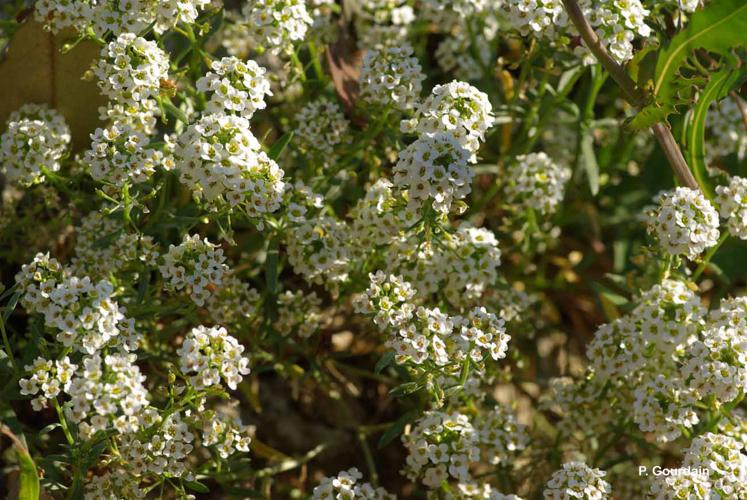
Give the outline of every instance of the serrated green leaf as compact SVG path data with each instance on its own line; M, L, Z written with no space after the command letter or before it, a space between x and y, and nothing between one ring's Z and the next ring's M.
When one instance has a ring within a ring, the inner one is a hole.
M628 119L624 123L624 128L630 131L639 131L649 129L654 125L664 120L671 114L675 112L674 106L670 105L661 105L654 103L644 107L634 116Z
M687 146L686 153L689 164L693 170L695 177L707 196L712 199L714 194L713 189L707 182L708 177L706 169L705 156L705 134L707 115L712 103L727 97L730 91L740 86L747 78L747 68L744 67L738 70L725 69L713 74L710 80L700 95L695 106L692 111L692 116L688 123L686 141Z
M671 41L659 54L656 69L656 77L654 83L654 95L659 103L669 103L676 97L676 90L672 83L676 78L681 65L694 49L703 49L728 56L735 47L747 45L747 3L743 0L717 0L709 3L704 9L695 12L691 17L686 27L675 36Z

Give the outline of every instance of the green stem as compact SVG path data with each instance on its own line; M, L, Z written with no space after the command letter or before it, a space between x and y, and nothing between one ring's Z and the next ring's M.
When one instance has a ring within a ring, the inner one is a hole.
M303 83L306 83L307 79L304 67L295 51L290 51L290 57L293 64L295 66L300 78Z
M3 314L0 314L0 331L2 334L2 338L4 346L6 353L9 358L12 365L15 373L19 373L20 369L15 358L8 338L4 319Z
M710 248L704 257L702 261L696 269L693 275L693 281L697 281L702 274L703 273L713 257L724 242L728 239L729 235L728 231L723 231L716 245Z
M374 487L378 487L379 478L374 458L371 451L370 447L369 447L365 433L359 432L357 435L359 441L362 449L367 466L369 472L370 480Z

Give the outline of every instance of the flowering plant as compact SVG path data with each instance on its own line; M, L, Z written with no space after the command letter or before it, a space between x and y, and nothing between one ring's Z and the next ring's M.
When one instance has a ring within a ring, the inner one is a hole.
M0 9L0 162L0 432L8 498L118 499L122 498L525 499L747 498L747 273L744 268L747 234L747 106L745 102L747 6L743 0L159 0L11 0Z

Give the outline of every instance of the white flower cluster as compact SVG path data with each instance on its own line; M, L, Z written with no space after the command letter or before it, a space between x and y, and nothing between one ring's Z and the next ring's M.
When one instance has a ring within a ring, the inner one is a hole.
M314 21L308 12L305 0L250 0L244 4L242 9L250 35L260 45L266 49L276 53L293 51L293 45L305 39L307 31Z
M529 437L526 426L518 422L515 412L504 406L499 405L479 417L475 423L475 429L483 446L483 459L494 465L504 463L508 463L521 451L527 448L529 441Z
M132 263L139 262L149 266L155 265L158 255L156 244L151 236L131 233L121 232L121 227L114 218L107 217L98 211L93 211L83 217L75 230L75 256L72 260L70 267L74 274L85 275L95 278L101 278L120 272Z
M243 425L240 418L236 417L232 417L222 414L225 412L217 412L212 410L201 414L203 426L202 437L202 445L207 447L210 446L215 446L221 458L225 459L237 452L248 453L250 448L251 438L249 435L250 427Z
M295 133L296 143L299 149L303 152L322 159L325 163L333 161L335 148L339 145L350 142L350 126L338 104L324 97L308 103L296 114L294 120L296 124Z
M211 114L201 117L197 122L192 124L179 136L175 154L179 161L179 170L182 181L214 207L227 202L232 208L243 203L249 216L258 217L279 209L285 187L283 180L284 173L273 160L269 158L251 132L249 121L243 117L231 115Z
M650 11L644 8L640 0L581 0L579 5L605 47L618 62L622 63L631 59L633 55L632 43L636 36L649 37L652 29L644 22ZM570 34L575 34L575 30L570 23L561 0L507 0L505 7L508 11L511 24L524 36L531 35L557 41Z
M103 94L116 103L138 107L140 102L158 97L161 86L161 81L168 77L169 59L166 53L153 41L149 41L132 33L123 33L101 50L101 58L93 65L93 72L99 80L99 86Z
M414 288L399 276L394 276L379 272L369 275L371 284L365 294L358 297L354 301L357 312L374 315L374 322L382 330L391 329L391 335L387 342L388 346L394 349L397 362L401 364L410 361L417 365L429 362L439 367L461 363L468 358L479 369L487 358L497 360L505 357L510 336L506 334L503 320L481 307L475 307L465 316L450 316L435 308L415 307L411 301L415 296Z
M160 272L166 283L167 288L173 290L186 290L196 305L203 306L211 294L210 285L220 286L227 269L222 249L205 239L200 239L199 235L186 235L180 245L170 245L167 253L162 256L164 262L159 267Z
M379 50L385 47L395 47L406 43L408 28L416 19L414 10L409 0L357 0L354 4L356 34L358 35L358 46L362 49L375 49Z
M111 422L116 430L123 433L135 432L143 422L143 411L148 405L148 393L144 385L145 377L135 363L137 356L131 353L120 352L106 354L103 358L99 353L83 358L79 369L66 391L70 396L71 407L64 409L68 419L77 424L79 433L87 440L97 432L106 430Z
M424 485L432 489L438 489L443 482L452 478L461 483L472 483L473 479L469 469L471 464L480 461L479 435L466 415L457 412L451 413L430 410L414 423L410 432L401 436L408 454L403 472L411 481L421 480Z
M742 112L738 103L731 97L714 103L707 117L708 138L706 155L709 160L724 157L735 153L741 161L747 152L747 133ZM745 105L743 101L740 105Z
M125 434L120 437L120 441L117 446L121 455L121 460L126 466L128 475L136 476L132 479L138 483L144 475L152 474L158 477L165 474L178 478L183 477L190 481L194 476L188 467L187 460L194 448L195 436L181 412L172 413L163 419L157 412L145 412L152 425L143 424L147 429L146 437L142 438L134 434Z
M331 216L321 215L309 217L287 232L287 254L288 260L296 273L301 275L310 283L324 285L335 294L340 284L348 280L348 267L350 260L350 251L347 242L347 226L342 222Z
M352 468L341 472L335 477L325 477L320 481L319 485L314 488L312 494L312 500L362 499L371 500L395 500L397 496L387 492L383 487L375 488L370 483L364 482L359 482L363 477L361 472L356 468Z
M446 37L436 49L435 55L440 68L445 72L450 73L461 80L467 81L478 80L485 74L485 68L490 68L491 64L492 51L489 41L483 36L475 36L474 41L466 34L460 32L455 35Z
M629 409L635 421L644 432L654 432L659 441L670 441L678 437L684 428L690 428L700 421L694 408L699 396L685 380L675 362L676 358L696 341L704 323L705 311L698 296L683 283L678 281L667 280L642 294L635 307L629 314L599 328L587 351L596 382L600 387L610 382L622 393L627 393L631 400Z
M223 57L222 59L212 61L209 72L197 80L196 87L199 92L211 93L207 106L207 113L234 113L249 119L256 111L266 108L265 96L271 96L270 83L266 75L266 70L253 61L243 61L235 57Z
M698 340L689 346L685 355L684 365L682 371L683 378L688 381L688 386L699 394L703 398L713 398L721 402L728 402L733 400L741 394L747 394L747 331L728 327L709 328L702 334L702 340Z
M709 432L693 439L690 447L686 450L682 466L685 471L689 469L693 473L676 476L661 476L656 478L651 487L651 494L659 498L702 498L706 499L743 498L747 495L747 455L742 453L742 444L730 437ZM698 473L704 470L709 474Z
M20 394L34 396L40 392L42 393L30 401L35 412L48 407L48 400L56 398L63 391L67 391L71 384L73 375L77 366L70 363L69 357L66 356L59 360L47 360L41 357L36 358L32 365L27 365L23 368L31 376L19 379Z
M747 240L747 178L733 176L727 186L717 186L715 201L718 207L719 213L722 219L726 220L727 228L731 234L743 240Z
M123 314L113 297L114 289L110 281L102 280L95 283L87 276L81 278L73 275L47 254L38 253L32 262L23 266L21 271L15 276L22 294L20 302L28 312L44 315L45 325L58 331L56 337L65 347L72 347L79 351L91 354L101 349L120 333L120 328L127 328L127 323Z
M71 139L70 130L62 116L56 111L44 105L26 104L10 114L6 124L7 128L0 137L0 171L6 178L8 182L26 186L44 181L43 169L53 172L60 171L60 161L67 152Z
M640 0L583 0L580 4L587 18L602 42L607 48L611 56L621 64L633 58L633 41L637 36L645 38L651 36L652 29L644 22L650 13L642 4Z
M305 293L302 291L294 291L287 290L278 296L278 317L273 326L281 335L286 336L294 334L301 338L308 338L317 332L323 320L321 306L321 300L315 292Z
M685 385L683 380L678 379L675 374L650 374L635 389L634 394L635 400L632 412L633 419L643 432L651 432L655 434L658 441L667 442L678 438L682 433L682 429L689 429L698 424L699 418L694 406L698 400L696 394Z
M487 95L467 83L458 81L453 81L447 84L435 86L429 96L421 103L416 106L414 117L402 121L401 130L406 133L415 133L421 136L433 136L442 133L451 134L466 149L470 152L470 162L476 162L476 153L480 146L480 142L484 140L486 131L495 124L491 105Z
M385 47L379 50L368 50L364 56L359 78L361 99L372 105L405 111L412 107L419 98L422 87L422 83L425 78L417 58L413 56L413 49L409 44L405 43L399 46L391 47Z
M611 491L611 485L603 479L607 473L598 469L591 468L582 462L570 462L563 464L562 468L553 473L552 477L547 483L543 493L546 500L559 500L573 498L581 498L587 500L602 500L610 497Z
M655 200L657 206L648 215L648 231L655 236L665 251L674 256L681 255L693 260L707 249L717 244L719 237L719 219L718 212L699 190L683 187L679 187L671 191L660 193Z
M399 153L398 160L393 170L394 184L399 190L407 192L408 202L408 210L413 213L419 213L429 206L441 215L447 215L452 207L452 203L466 197L471 190L471 183L474 173L469 167L470 152L462 146L454 136L448 133L438 133L434 135L423 135Z
M429 22L434 24L440 31L445 32L453 31L467 22L467 19L484 13L490 9L500 6L501 0L496 1L494 6L489 0L425 0L422 4L422 17Z
M399 201L395 196L392 182L387 179L383 178L378 180L366 190L364 197L360 199L348 214L352 222L350 229L351 239L354 244L354 250L358 253L364 254L372 251L376 246L390 244L405 228L413 223L415 219L407 219L407 211L397 210Z
M181 346L177 351L181 371L189 376L191 384L199 390L220 384L222 378L230 389L235 390L246 374L250 373L248 358L243 356L244 347L222 327L207 328L203 326L199 326L192 329L186 336Z
M85 439L90 439L96 432L106 430L111 423L119 432L134 432L141 423L139 419L141 410L148 405L147 391L143 385L145 378L134 363L137 355L124 352L106 354L103 360L98 353L84 357L79 365L71 364L67 356L54 362L38 357L33 364L24 368L31 376L19 380L21 394L33 396L42 393L31 401L33 408L37 411L47 407L49 399L54 399L64 393L70 397L70 405L65 407L66 418L77 425L79 434Z
M398 274L414 285L420 295L427 296L439 293L451 304L459 308L464 308L477 304L484 294L496 282L501 261L501 252L493 232L483 228L474 228L465 224L460 227L439 245L420 245L413 236L399 238L391 243L386 255L387 259L384 268L389 274Z
M557 37L570 23L561 0L505 0L503 9L507 10L510 24L524 36L531 35L553 38Z
M258 291L245 282L241 281L234 273L228 273L223 276L221 285L208 297L205 305L213 322L220 325L231 325L254 319L257 315L261 297Z
M55 33L71 26L81 33L90 27L97 36L103 37L109 32L118 35L126 32L137 33L143 31L151 24L158 34L181 23L192 24L196 21L200 10L210 4L211 0L130 0L126 1L114 0L39 0L35 5L35 16L37 21L44 23L45 27Z
M544 153L540 152L516 157L515 161L508 165L505 173L506 181L504 189L506 196L507 205L514 207L516 211L531 209L544 216L553 214L563 200L565 193L565 184L571 179L571 172L569 168L556 163Z
M155 172L158 165L168 169L173 166L174 160L170 155L166 155L160 150L148 147L149 139L148 135L131 124L116 119L104 128L98 128L91 135L91 146L83 155L82 162L90 171L91 176L98 181L104 181L119 187L128 180L138 183L147 181Z

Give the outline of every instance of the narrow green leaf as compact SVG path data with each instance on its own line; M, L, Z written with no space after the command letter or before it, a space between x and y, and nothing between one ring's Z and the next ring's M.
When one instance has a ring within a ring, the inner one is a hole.
M280 155L292 139L295 132L291 131L286 133L277 140L269 150L268 155L271 159L276 160L278 159Z
M7 436L13 441L19 464L19 481L18 500L38 500L40 492L40 482L36 466L26 447L16 435L5 425L0 425L0 431Z
M162 107L167 111L168 115L169 114L179 121L189 126L189 121L187 117L182 110L178 108L169 100L162 100Z
M391 442L402 433L406 425L415 420L417 413L413 411L411 411L404 414L391 425L381 436L377 445L380 450Z
M692 116L688 123L686 141L687 147L686 152L688 161L701 188L711 200L714 195L713 189L707 181L708 177L705 160L705 135L707 116L712 103L727 97L730 91L740 86L747 78L747 69L744 67L738 70L724 69L712 75L709 82L701 93L692 112Z
M196 481L184 481L184 486L189 489L196 492L201 493L209 493L209 488L201 482L194 480Z
M387 351L379 360L376 364L374 369L374 373L378 374L380 373L393 362L395 356L394 351Z
M390 390L389 395L394 396L401 396L411 394L416 392L422 388L423 384L420 382L407 382L400 385Z
M599 167L594 149L594 139L591 131L587 129L581 139L580 148L580 160L587 176L591 193L596 196L599 191Z

